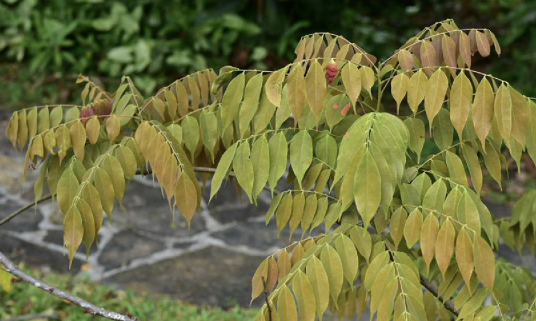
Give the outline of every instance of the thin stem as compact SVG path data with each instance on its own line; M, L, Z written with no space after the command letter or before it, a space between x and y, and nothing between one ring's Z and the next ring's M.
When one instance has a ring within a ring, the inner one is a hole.
M33 206L45 201L46 201L52 198L52 195L48 195L36 201L34 201L20 208L14 212L12 213L7 217L0 221L0 226L1 226L7 223L13 219L17 216Z
M103 317L111 320L124 321L136 321L136 319L114 312L109 311L94 305L85 300L73 295L67 293L59 289L49 285L26 274L16 267L14 263L9 260L1 251L0 254L0 261L5 267L6 271L23 281L32 285L33 286L80 307L90 314Z

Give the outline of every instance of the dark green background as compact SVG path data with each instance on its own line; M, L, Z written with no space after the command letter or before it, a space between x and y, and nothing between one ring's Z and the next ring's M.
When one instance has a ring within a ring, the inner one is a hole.
M99 79L109 90L113 90L122 75L131 75L143 92L150 94L157 88L188 73L207 67L219 68L228 64L243 68L275 69L293 60L293 49L302 35L314 32L327 31L345 36L379 58L386 58L407 39L429 24L448 18L454 18L459 27L487 27L497 34L503 48L502 57L477 58L476 68L508 80L529 96L536 96L536 90L533 85L536 76L536 0L397 1L237 0L128 0L116 1L94 0L0 0L0 105L5 109L25 107L32 104L71 100L79 89L73 85L78 72Z

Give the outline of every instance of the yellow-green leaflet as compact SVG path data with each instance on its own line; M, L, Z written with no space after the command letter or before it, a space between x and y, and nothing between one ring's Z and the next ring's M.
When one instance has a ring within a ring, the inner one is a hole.
M403 71L405 72L409 71L414 68L412 67L414 66L413 59L413 55L408 51L404 49L403 49L398 52L398 60Z
M434 73L430 78L427 84L424 106L429 123L432 124L434 119L439 112L444 102L446 94L448 87L448 81L447 77L441 69L437 69Z
M409 82L409 78L406 74L402 73L400 73L392 79L391 86L391 93L397 104L397 114L398 114L400 106L400 105L408 90Z
M432 67L437 65L436 59L436 55L434 47L430 41L425 40L421 42L420 51L420 57L422 65L426 74L429 76L431 75L433 71Z
M352 285L358 273L357 267L359 266L358 255L355 247L352 241L347 235L341 234L335 241L335 248L339 254L343 266L343 270L345 278Z
M322 251L320 255L320 259L325 269L328 276L329 286L329 292L334 302L337 302L337 298L342 288L343 280L343 268L341 260L336 250L330 245L326 245Z
M272 73L269 77L265 85L265 90L267 97L271 103L277 107L279 107L281 103L282 88L288 66L283 68L278 70Z
M314 321L315 317L315 311L316 305L315 298L312 285L307 276L300 270L298 270L292 281L292 288L297 301L299 313L299 321Z
M442 38L442 43L441 44L442 48L443 56L446 66L448 66L452 74L455 74L457 65L456 60L457 60L456 53L456 44L452 38L448 36L444 35Z
M462 133L468 117L471 106L473 90L470 80L467 77L464 72L460 72L456 77L452 85L449 98L450 116L453 126L456 130L460 139L462 139Z
M112 115L106 119L105 124L106 132L107 132L110 143L111 143L116 139L120 132L120 122L117 116L116 115Z
M47 107L43 107L45 108L41 108L38 114L38 125L37 133L41 134L42 133L46 130L50 128L50 119L49 108Z
M251 301L250 303L262 293L263 293L264 287L263 280L263 278L265 283L268 275L268 259L265 259L258 267L253 276L252 281L252 286Z
M122 200L125 190L125 185L124 174L123 169L120 162L114 156L109 156L104 160L103 165L104 170L108 173L110 179L113 186L114 194L118 201L122 207Z
M306 86L306 95L307 101L311 109L315 115L317 120L321 113L323 106L324 101L326 94L326 85L327 87L324 71L317 59L315 59L310 68L306 76L305 82Z
M228 127L233 121L239 113L239 107L242 100L244 94L245 80L245 73L242 72L237 75L229 84L224 94L222 102L221 111L221 116L223 124L224 129Z
M498 124L498 128L501 135L506 142L510 142L510 137L512 130L512 102L511 98L510 93L505 84L503 82L496 93L494 104L494 114L497 120Z
M482 187L483 181L483 177L480 162L476 152L471 146L467 144L463 144L461 150L462 148L463 157L469 169L471 177L471 181L474 188L479 196Z
M277 229L278 233L278 237L279 237L281 230L285 227L289 220L292 212L292 207L293 200L292 195L291 193L287 193L281 200L281 201L277 209L276 216Z
M199 116L199 125L201 129L201 139L205 147L209 152L213 163L214 161L214 148L218 140L218 120L215 114L207 112L204 109Z
M417 163L420 163L421 152L424 145L425 137L425 126L421 119L415 118L408 118L403 122L407 127L409 131L410 136L409 145L410 149L414 151L417 155Z
M356 65L352 63L347 63L342 69L341 74L343 83L345 87L348 96L355 111L356 109L356 103L359 96L361 92L361 82L360 73Z
M495 259L494 254L491 248L487 242L480 236L475 236L474 253L474 259L475 271L480 282L486 287L492 291L495 279Z
M286 285L284 285L278 297L277 302L277 313L279 316L280 320L298 320L298 317L296 307L296 303L293 296L291 292Z
M221 186L223 179L228 173L234 158L238 144L239 143L235 143L228 149L225 152L221 158L216 169L216 171L212 179L210 197L209 202L219 190Z
M188 113L189 103L189 96L187 91L182 81L177 81L176 84L177 101L178 107L178 112L180 116L184 116Z
M424 99L426 93L427 87L428 79L425 73L420 68L410 79L408 84L408 88L407 99L409 106L413 113L416 114L419 106Z
M458 266L466 285L470 288L470 280L473 269L473 243L470 236L464 228L462 228L457 238L455 251L456 255L456 259Z
M191 75L187 77L187 79L188 85L191 97L191 105L194 110L198 109L199 107L200 97L200 93L198 85L196 80L193 75Z
M249 130L250 124L259 106L260 96L263 84L263 74L259 73L249 80L245 88L244 96L244 100L240 108L239 115L239 122L240 138L244 137L245 133Z
M294 136L290 142L290 162L291 166L301 188L303 178L307 170L312 163L313 151L312 141L311 137L307 131L301 131Z
M437 265L444 276L449 266L452 255L454 252L454 239L456 235L456 230L455 232L454 227L450 221L448 218L441 226L437 234L437 238L435 244L435 254Z
M475 131L482 144L483 148L485 148L485 140L491 129L492 120L494 115L494 96L492 88L489 82L485 76L481 81L477 88L473 105L473 119Z
M89 141L91 144L95 144L98 140L100 132L100 123L97 117L93 116L87 121L86 125L86 129L87 137Z
M183 172L179 176L177 183L175 194L175 201L179 210L186 220L189 228L190 226L191 220L195 213L197 206L197 193L196 188L194 184L187 174Z
M57 189L57 198L58 206L63 213L67 214L72 204L78 188L79 184L78 180L75 175L72 169L70 167L64 171L60 178L58 182Z
M100 168L96 168L94 176L94 184L100 196L103 210L107 213L109 219L111 219L112 209L113 211L114 196L114 192L112 183L110 178L108 174L105 170Z
M305 94L306 96L305 87L306 89L305 81L304 72L300 64L296 64L292 69L289 75L288 80L288 103L290 111L294 117L294 122L295 127L299 119L302 114L305 104Z
M86 131L82 123L78 120L71 126L70 131L71 141L74 153L77 158L82 162L84 158L86 137Z
M403 236L404 227L406 222L407 217L407 213L405 209L401 206L397 208L391 217L390 224L390 233L394 243L396 250Z
M63 224L64 232L64 244L67 248L69 253L69 268L71 268L73 259L76 252L82 241L84 233L84 228L81 215L79 211L76 206L72 206L66 214Z
M450 177L455 183L461 184L465 186L468 186L467 176L464 167L463 163L459 156L452 152L448 151L446 153L446 162Z
M80 199L76 206L79 210L80 214L82 218L84 229L83 239L82 240L85 245L86 249L86 258L88 258L92 243L95 241L96 235L95 224L93 214L90 206L84 199Z
M439 223L437 219L433 214L429 214L424 221L421 231L420 239L422 255L427 267L427 271L429 271L430 265L435 253L436 240L439 230Z
M381 201L381 177L377 166L369 151L366 151L357 168L354 183L354 197L357 208L362 218L363 218L364 226L367 226L375 214Z
M233 160L233 168L238 182L242 188L248 196L251 203L252 201L252 196L254 173L253 166L252 162L250 158L250 149L249 142L246 141L238 146L235 156Z
M252 148L251 155L251 160L254 165L254 179L252 193L253 198L256 198L258 194L262 191L266 184L268 180L269 176L270 166L269 145L265 135L263 135L254 143Z
M191 116L188 116L183 120L182 125L183 141L187 148L190 152L192 163L195 158L195 152L198 146L200 135L199 124L195 117Z
M410 248L419 240L423 223L423 216L421 212L418 208L415 208L410 214L407 219L404 229L404 235L408 248Z
M316 311L318 315L320 320L322 320L322 317L328 306L329 302L329 285L328 276L324 267L322 263L316 256L312 256L308 262L306 268L306 274L311 284L313 291L315 299L316 307Z

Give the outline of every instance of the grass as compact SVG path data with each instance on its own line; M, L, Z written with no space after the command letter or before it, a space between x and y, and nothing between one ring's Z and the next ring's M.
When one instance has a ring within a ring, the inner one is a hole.
M251 320L256 313L255 309L243 309L237 306L226 310L217 307L197 306L166 297L157 297L144 294L137 294L130 291L119 290L112 287L83 279L52 273L42 273L35 271L27 272L33 276L59 288L89 301L106 309L124 314L128 313L139 320L152 320L165 321L170 320L193 321L236 321ZM12 293L0 292L0 321L12 317L33 314L40 314L57 315L57 320L68 321L79 321L102 320L98 317L86 314L83 309L73 305L29 285L25 283L13 283Z

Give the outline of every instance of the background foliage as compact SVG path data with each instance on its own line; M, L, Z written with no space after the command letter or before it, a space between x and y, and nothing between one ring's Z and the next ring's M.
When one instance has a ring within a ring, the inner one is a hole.
M536 3L526 0L445 1L394 1L370 2L345 0L329 2L314 0L261 0L257 1L231 0L223 2L214 0L134 1L74 0L64 1L0 0L0 76L4 85L0 88L1 106L20 108L38 100L42 102L63 102L71 95L70 86L78 73L99 77L100 81L115 86L119 77L125 74L131 75L143 92L148 93L188 73L210 67L215 69L228 64L242 68L250 67L273 70L293 60L293 51L301 34L327 30L354 40L370 52L376 53L379 58L385 57L424 26L446 18L453 18L460 23L460 28L486 26L494 32L506 48L501 59L485 63L484 69L506 79L530 96L536 95L536 91L529 84L534 82L536 35L534 29L529 27L535 22ZM522 70L513 72L510 65L523 65Z

